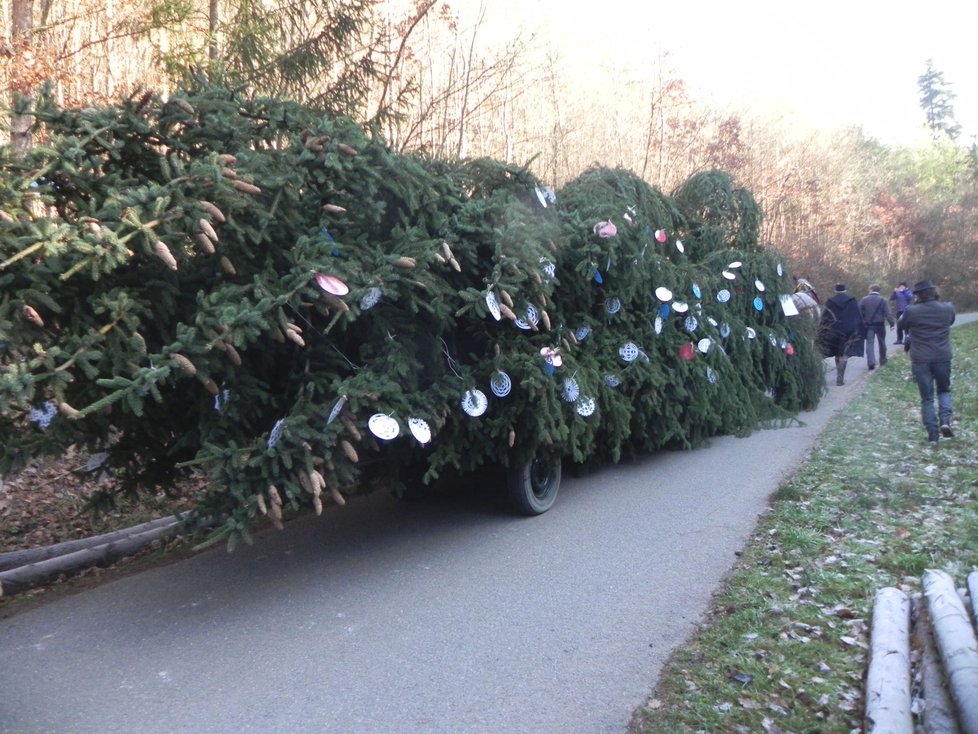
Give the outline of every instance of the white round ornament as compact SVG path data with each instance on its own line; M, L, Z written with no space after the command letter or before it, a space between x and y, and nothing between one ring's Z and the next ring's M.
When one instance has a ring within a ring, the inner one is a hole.
M721 337L726 338L730 336L731 332L731 328L728 323L723 323L720 327L720 333Z
M606 301L605 306L606 311L610 314L616 314L620 312L621 308L621 303L620 298L614 297Z
M500 398L505 397L511 392L512 382L508 374L502 371L496 371L490 379L490 385L492 393Z
M698 325L698 320L693 316L691 315L686 317L684 324L685 329L690 332L694 332Z
M572 403L576 401L580 394L580 388L577 382L572 377L564 380L562 391L562 399L567 402Z
M655 289L655 295L660 301L665 302L672 300L673 295L671 291L667 288L661 286Z
M496 321L501 320L501 313L498 300L494 293L491 291L487 291L485 298L485 302L490 313Z
M685 252L685 248L681 240L676 240L675 244L676 248L680 253L684 253Z
M660 334L662 330L663 326L663 320L661 316L656 316L654 323L654 330L656 334Z
M747 327L746 332L746 334L747 338L751 339L755 339L757 335L755 330L751 327Z
M535 305L529 304L526 309L524 318L517 318L514 323L515 323L517 327L523 330L529 330L536 326L539 320L539 315Z
M338 296L345 296L349 291L348 285L335 276L323 274L317 274L315 279L320 288L326 292Z
M577 403L576 412L583 417L589 417L595 412L596 404L593 398L589 397L582 397L580 401Z
M400 435L400 424L392 417L382 413L376 413L368 421L368 428L374 436L382 440L389 441Z
M685 313L688 311L689 307L687 303L678 301L672 303L672 309L678 313Z
M718 378L716 373L711 367L707 367L706 371L706 375L708 380L711 384L715 384Z
M782 263L779 262L776 268L777 274L779 277L783 276L783 268Z
M480 390L473 388L465 393L462 397L461 402L461 406L464 412L473 417L478 417L486 412L488 405L488 400L486 395Z
M604 383L610 387L616 388L622 384L620 378L615 375L611 374L606 374L603 378Z
M735 280L737 275L733 273L728 270L722 271L722 275L725 279L730 280Z
M639 355L639 349L636 344L629 342L622 345L619 349L619 354L622 359L627 362L633 362Z
M771 345L771 346L776 347L778 346L778 340L776 336L772 333L773 334L769 334L769 341Z
M701 353L705 354L709 351L712 345L712 340L705 337L700 339L696 346Z
M726 303L730 300L731 294L729 290L725 289L721 289L717 294L717 300L722 303Z
M575 332L575 337L579 343L582 341L590 334L591 330L589 326L584 325L577 328Z
M718 326L718 322L712 317L708 317L707 319L711 326L716 327Z
M360 302L360 309L364 311L368 310L375 306L380 300L382 296L382 290L378 287L371 287L362 295Z
M734 261L728 264L728 269L734 269L739 268L742 266L742 262L738 261Z
M759 279L758 279L756 280L755 281L755 288L759 291L764 292L765 290L765 286L763 282Z
M548 206L547 199L545 192L538 186L535 189L535 193L539 202L545 209Z
M555 277L556 269L555 263L545 257L541 257L539 261L541 268L541 272L549 279Z
M409 418L408 425L410 431L416 440L423 445L431 441L431 431L427 422L420 418Z
M332 423L339 415L343 409L347 401L347 396L341 396L334 405L327 420L327 424Z

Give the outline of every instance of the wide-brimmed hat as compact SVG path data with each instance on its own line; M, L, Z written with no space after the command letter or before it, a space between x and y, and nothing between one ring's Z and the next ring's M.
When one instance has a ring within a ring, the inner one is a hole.
M927 279L916 282L913 287L912 293L916 294L923 291L936 288L936 287L931 280L925 280Z
M847 290L846 285L843 283L837 283L835 286L835 291L838 292L843 292Z

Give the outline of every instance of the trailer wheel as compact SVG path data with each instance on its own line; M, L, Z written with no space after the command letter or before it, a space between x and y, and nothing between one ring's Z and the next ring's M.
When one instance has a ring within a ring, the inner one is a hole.
M552 507L556 499L561 479L561 457L553 453L540 453L530 459L510 467L507 481L510 498L515 510L522 515L531 516L542 514Z

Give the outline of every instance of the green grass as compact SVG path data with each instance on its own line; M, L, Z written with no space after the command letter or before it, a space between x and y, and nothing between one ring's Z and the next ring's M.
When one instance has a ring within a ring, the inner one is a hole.
M978 324L954 329L953 394L957 437L930 448L919 418L919 398L906 359L895 360L871 376L867 390L831 421L807 461L772 495L772 505L696 635L672 657L647 705L635 713L629 734L700 732L845 732L862 730L863 689L872 601L877 589L893 585L912 593L920 590L920 576L926 568L944 568L960 582L978 561Z

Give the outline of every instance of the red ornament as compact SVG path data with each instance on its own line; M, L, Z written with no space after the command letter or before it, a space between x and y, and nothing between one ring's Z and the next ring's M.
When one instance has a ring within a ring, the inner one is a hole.
M685 361L692 361L695 357L695 348L692 342L686 342L679 347L678 352L680 358Z
M655 232L655 236L656 240L660 243L665 243L668 236L665 230L660 229Z
M795 354L795 350L793 346L793 344L789 343L788 344L785 351L788 356L792 356Z

